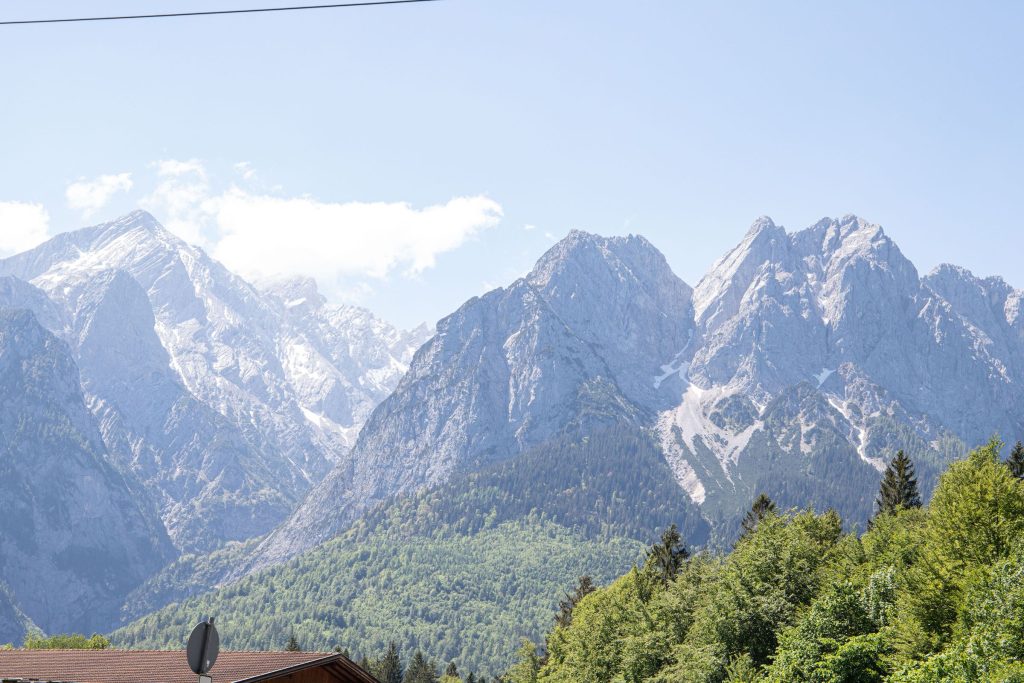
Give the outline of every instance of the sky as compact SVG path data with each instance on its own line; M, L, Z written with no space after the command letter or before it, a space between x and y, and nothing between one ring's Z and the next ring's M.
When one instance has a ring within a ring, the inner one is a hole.
M145 208L172 230L252 280L308 273L332 300L357 303L404 327L438 320L467 299L522 276L551 244L574 228L610 235L641 233L661 250L679 277L694 285L717 258L738 242L754 219L765 214L791 230L852 212L881 225L922 272L949 261L1024 287L1021 189L1024 185L1024 2L725 2L561 0L443 0L417 5L193 18L35 26L0 26L0 255L15 253L62 231L110 220L135 208ZM0 4L0 20L296 4L268 0L8 0Z

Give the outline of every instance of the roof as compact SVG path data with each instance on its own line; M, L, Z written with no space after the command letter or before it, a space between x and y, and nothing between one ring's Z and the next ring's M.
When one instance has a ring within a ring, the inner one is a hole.
M190 670L183 650L157 651L107 649L103 650L17 650L0 650L0 679L16 679L81 683L197 683L197 676ZM312 667L324 667L340 683L377 683L375 679L342 655L333 653L221 651L210 673L215 683L256 683Z

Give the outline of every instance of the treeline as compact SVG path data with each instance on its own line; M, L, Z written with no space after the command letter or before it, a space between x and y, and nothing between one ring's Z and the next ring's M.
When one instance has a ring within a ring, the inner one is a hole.
M24 649L37 649L41 650L54 649L72 649L101 650L110 647L110 641L102 635L93 633L90 637L78 633L68 634L58 634L46 637L41 631L32 630L27 633L21 646ZM13 649L14 645L9 643L4 645L0 645L0 649Z
M408 534L453 533L471 535L504 522L538 514L559 525L593 538L629 538L645 540L656 530L676 521L693 544L706 543L710 531L698 508L681 492L653 436L631 425L611 428L578 441L568 436L536 446L521 455L454 479L448 484L396 500L369 513L352 527L357 538L364 540L384 530L399 530Z
M223 649L281 650L293 634L302 649L328 651L339 645L350 649L358 659L382 653L393 640L404 658L410 658L417 648L445 663L454 660L463 670L494 674L507 669L519 633L540 637L550 623L554 597L582 573L591 572L599 582L609 582L643 556L643 544L633 539L589 539L535 515L505 522L468 536L454 533L406 534L397 529L383 530L360 542L348 533L282 566L244 578L238 582L168 606L110 634L115 647L157 649L178 647L202 615L216 615Z
M403 663L396 643L391 642L383 655L374 659L361 658L358 663L363 669L371 673L381 683L501 683L501 679L497 677L489 679L485 676L479 676L474 672L469 672L464 678L453 660L442 670L435 661L426 657L421 650L416 650L408 662ZM351 657L348 651L341 651L347 656Z
M744 521L744 533L729 553L688 555L677 535L668 534L648 554L647 560L608 586L569 597L541 646L526 642L504 680L508 683L732 683L849 682L936 683L942 681L1024 682L1024 447L1018 442L1007 461L1000 460L1003 444L994 440L953 464L943 473L927 507L922 505L910 459L899 452L883 476L873 520L864 534L844 533L841 518L833 511L778 512L766 497L758 500Z

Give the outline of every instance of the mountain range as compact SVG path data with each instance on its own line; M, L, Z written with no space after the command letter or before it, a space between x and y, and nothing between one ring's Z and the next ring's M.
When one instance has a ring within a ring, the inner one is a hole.
M165 645L179 636L155 625L214 604L225 611L242 602L240 586L271 586L284 605L302 586L296 566L345 583L342 611L389 585L366 583L383 538L423 553L423 543L473 549L499 527L529 548L576 547L580 558L606 555L628 564L669 520L678 523L693 546L722 547L734 540L741 517L757 493L767 493L782 507L834 507L851 526L869 519L881 469L899 447L914 457L926 492L943 466L995 432L1011 439L1024 433L1024 294L998 278L983 279L952 265L922 276L880 227L851 215L791 233L764 217L692 288L674 275L663 255L642 236L605 237L574 231L547 251L525 277L467 302L432 328L400 331L361 309L329 304L308 279L255 287L165 230L148 214L137 212L111 223L61 235L28 252L0 261L0 368L26 358L0 378L5 396L36 396L5 410L3 466L33 480L4 490L4 504L21 505L39 520L31 533L4 515L0 540L30 538L36 545L23 563L3 559L0 571L0 639L32 622L45 630L106 628L185 599L118 632L125 645ZM101 537L82 536L75 551L115 559L119 574L97 588L94 575L67 576L68 520L115 518L122 527ZM445 624L407 604L394 618L411 622L403 646L435 638L451 657L471 657L473 631L461 606L446 612L453 639L424 635ZM45 558L55 569L32 580L65 583L81 603L97 606L89 620L36 602L24 574L32 558ZM360 638L362 651L386 641L386 624L371 634L325 616L308 636ZM585 567L582 560L529 586L550 591L551 606ZM54 481L52 492L70 516L48 517L44 484ZM543 610L531 603L523 630L543 633ZM108 493L83 500L83 480L99 482ZM501 633L512 649L517 633ZM514 603L518 594L488 598ZM537 577L536 562L521 571Z
M53 422L46 410L70 410L92 459L125 478L110 494L144 508L146 525L159 531L164 541L130 572L135 581L112 593L113 600L182 551L203 551L263 534L278 524L347 451L366 414L394 387L427 330L400 331L358 308L328 305L309 281L279 283L260 291L162 228L151 215L137 211L114 222L59 235L35 249L0 261L0 308L24 312L4 324L3 335L14 334L13 324L34 325L49 335L38 351L62 354L53 379L5 377L2 392L20 407L25 385L41 395L32 430L50 430ZM69 489L55 489L48 497L57 505L65 495L85 496L89 478L72 476L69 449L38 439L7 444L5 461L64 471ZM6 566L2 575L20 607L44 630L86 628L83 622L63 620L61 607L33 611L17 586L21 570ZM42 527L27 536L41 548L54 548L57 541ZM88 628L108 628L115 620L120 603L105 606L107 616ZM35 498L17 487L3 498L15 505ZM140 533L112 534L129 548ZM114 523L119 516L108 509L96 517ZM82 512L66 501L71 516ZM8 442L18 433L3 431Z

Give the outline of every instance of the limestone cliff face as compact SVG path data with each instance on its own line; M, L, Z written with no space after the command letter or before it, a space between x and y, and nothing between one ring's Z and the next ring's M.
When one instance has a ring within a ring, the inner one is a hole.
M108 460L104 445L81 392L78 369L66 344L44 329L29 310L0 309L0 569L8 618L24 626L29 618L46 631L105 630L115 623L122 596L172 558L175 553L154 506L150 504L138 483L122 475Z
M334 535L366 510L390 496L446 481L452 476L516 455L526 448L565 433L583 435L615 423L631 423L639 427L652 421L660 408L672 405L680 390L679 381L651 382L694 334L690 288L672 273L663 256L643 237L604 238L575 231L544 255L530 274L508 286L473 299L438 324L437 334L419 350L398 387L371 415L348 459L333 470L288 520L267 539L246 571L278 562Z

